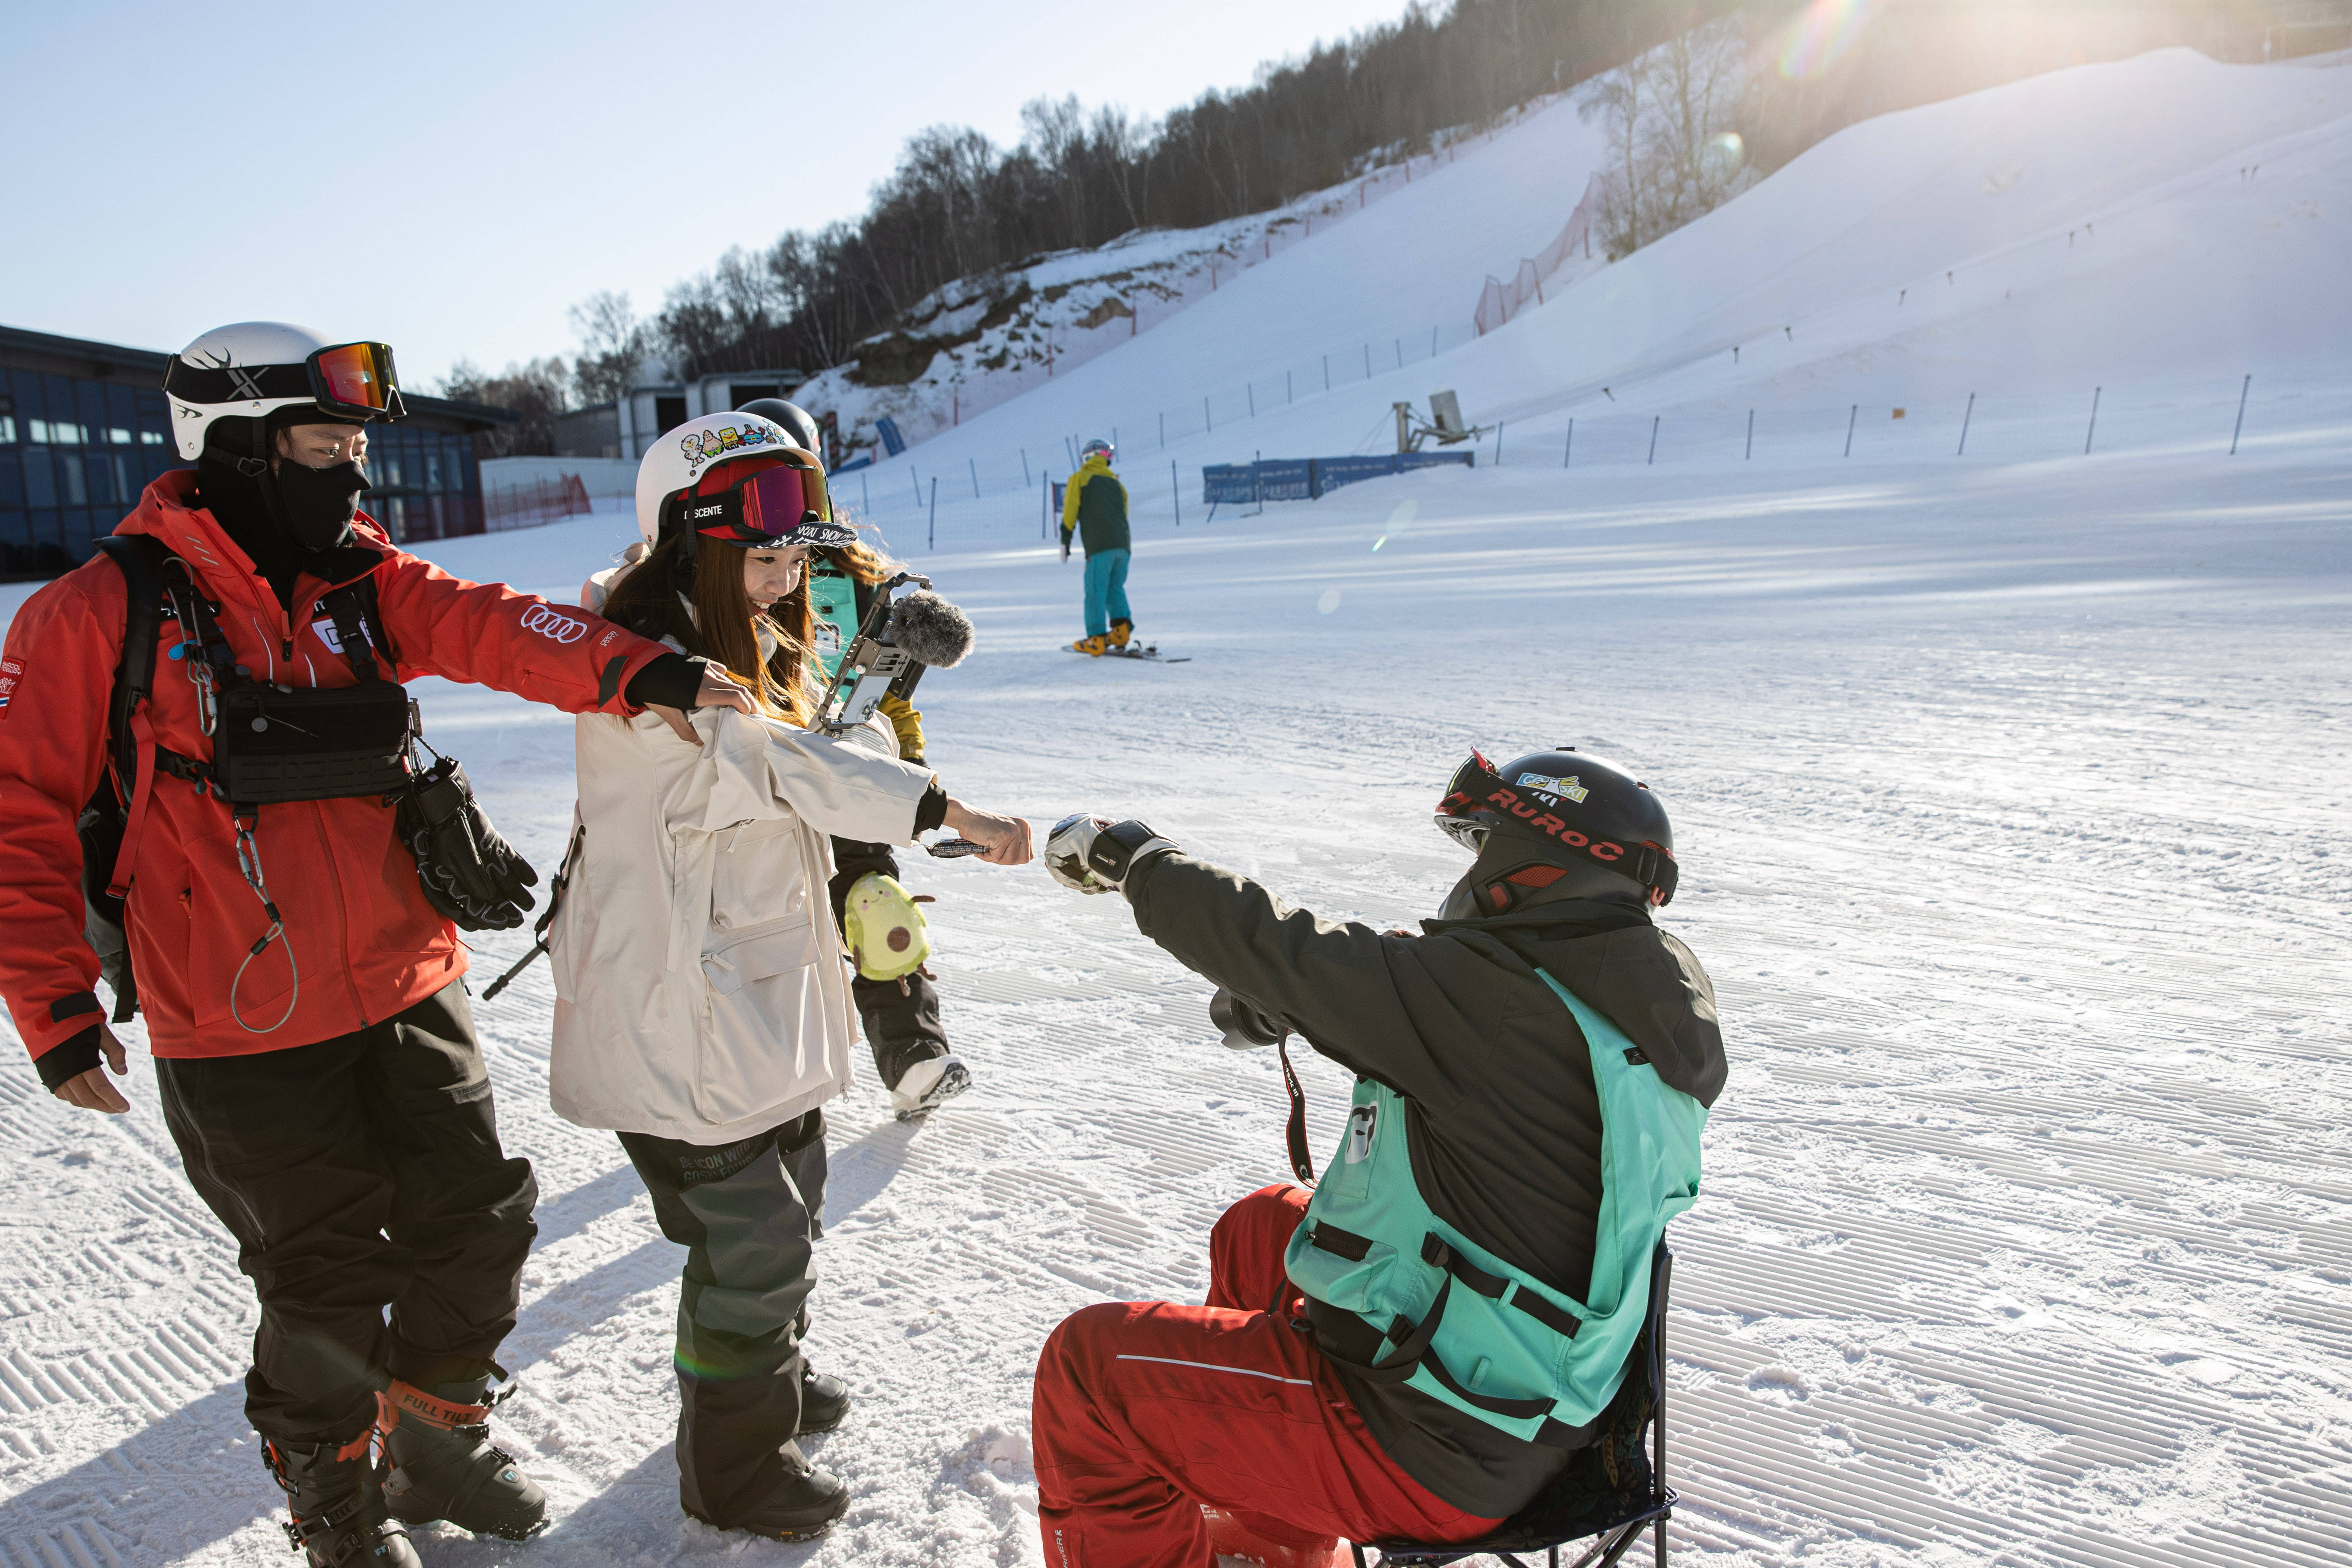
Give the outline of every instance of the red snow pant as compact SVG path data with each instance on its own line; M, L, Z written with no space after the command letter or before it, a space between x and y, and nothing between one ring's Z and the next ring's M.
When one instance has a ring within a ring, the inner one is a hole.
M1108 1302L1073 1313L1051 1335L1041 1355L1033 1393L1033 1434L1042 1537L1048 1568L1210 1568L1215 1559L1204 1508L1232 1518L1219 1529L1218 1545L1231 1552L1232 1524L1291 1562L1328 1561L1335 1539L1464 1542L1489 1533L1500 1521L1471 1515L1444 1502L1400 1469L1374 1440L1309 1334L1291 1326L1300 1298L1284 1273L1283 1253L1307 1205L1304 1189L1280 1184L1248 1195L1223 1215L1211 1236L1212 1280L1207 1306Z

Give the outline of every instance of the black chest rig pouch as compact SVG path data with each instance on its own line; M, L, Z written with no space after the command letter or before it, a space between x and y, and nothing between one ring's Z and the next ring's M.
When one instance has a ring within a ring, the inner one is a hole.
M421 889L435 910L466 930L511 929L523 923L538 875L486 819L459 763L425 743L416 703L378 661L396 667L397 654L383 626L372 574L328 592L317 604L334 628L333 644L358 678L349 688L293 687L257 677L236 656L217 625L216 611L176 559L160 572L163 612L178 621L181 636L168 649L197 689L200 728L212 742L213 756L205 763L153 745L153 771L194 783L228 805L235 823L238 868L260 902L268 925L242 963L230 992L230 1014L247 1031L269 1034L290 1018L300 992L298 970L284 1013L275 1024L257 1026L244 1019L236 1000L245 969L284 935L284 922L268 888L254 834L264 805L373 797L393 811L392 830L416 862ZM433 755L430 767L417 762L418 748ZM116 872L118 884L126 873L127 848Z

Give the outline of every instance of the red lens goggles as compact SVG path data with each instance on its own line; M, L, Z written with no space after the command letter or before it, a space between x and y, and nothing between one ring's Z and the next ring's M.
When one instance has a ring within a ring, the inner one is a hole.
M814 548L839 548L856 542L856 532L834 522L824 475L812 456L787 450L784 466L764 467L722 492L689 499L686 503L686 525L703 534L747 547L777 548L796 543Z
M328 412L355 418L399 417L403 413L392 349L380 342L355 342L327 347L311 353L306 362L312 392L320 406Z

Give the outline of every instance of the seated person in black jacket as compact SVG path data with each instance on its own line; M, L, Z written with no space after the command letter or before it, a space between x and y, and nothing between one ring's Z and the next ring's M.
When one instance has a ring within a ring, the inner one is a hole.
M1346 1138L1314 1194L1283 1184L1242 1199L1215 1226L1208 1304L1109 1303L1076 1312L1049 1339L1036 1373L1033 1429L1046 1562L1097 1568L1206 1568L1215 1545L1272 1561L1318 1563L1345 1540L1475 1541L1528 1503L1601 1432L1647 1310L1650 1258L1667 1220L1696 1198L1699 1131L1727 1075L1710 981L1688 948L1651 923L1676 883L1670 824L1655 794L1606 761L1546 751L1496 769L1474 753L1437 808L1437 823L1477 857L1422 935L1327 922L1181 851L1141 824L1076 816L1057 826L1045 858L1056 879L1087 891L1122 890L1142 932L1277 1031L1286 1029L1360 1076Z

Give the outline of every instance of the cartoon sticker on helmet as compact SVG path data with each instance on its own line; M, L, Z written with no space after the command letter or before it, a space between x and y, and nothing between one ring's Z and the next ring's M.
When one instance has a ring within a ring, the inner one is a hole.
M735 449L743 444L740 434L735 426L725 426L716 433L723 449Z

